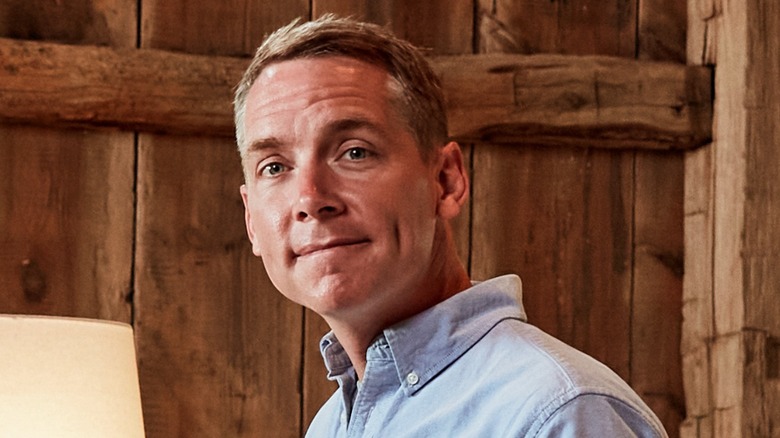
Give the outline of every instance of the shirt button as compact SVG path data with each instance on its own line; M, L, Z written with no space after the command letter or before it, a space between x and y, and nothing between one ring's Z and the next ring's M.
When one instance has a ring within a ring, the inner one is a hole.
M419 381L419 377L415 372L411 372L406 376L406 380L408 384L412 386L417 384Z
M340 420L342 424L346 423L346 413L342 412L340 416Z

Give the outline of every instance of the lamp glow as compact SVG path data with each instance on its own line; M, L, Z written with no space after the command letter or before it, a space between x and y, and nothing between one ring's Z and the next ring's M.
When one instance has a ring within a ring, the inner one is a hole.
M92 437L143 438L144 434L138 378L132 328L127 324L78 318L0 315L0 437Z

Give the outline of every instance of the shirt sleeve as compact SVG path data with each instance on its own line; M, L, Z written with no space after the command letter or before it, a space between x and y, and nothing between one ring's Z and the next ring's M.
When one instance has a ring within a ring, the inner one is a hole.
M576 397L563 405L546 420L539 431L535 436L540 437L584 438L595 437L626 437L663 438L668 437L662 427L626 403L613 397L595 394L586 394Z

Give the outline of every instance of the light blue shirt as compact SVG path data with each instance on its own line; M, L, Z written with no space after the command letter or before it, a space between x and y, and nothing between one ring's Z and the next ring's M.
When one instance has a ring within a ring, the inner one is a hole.
M307 432L307 437L596 437L666 437L660 421L623 380L604 365L528 324L520 301L521 285L518 276L508 275L480 283L413 317L384 330L367 351L367 363L363 379L358 383L350 361L333 333L327 334L320 344L330 379L338 381L339 388L320 410Z

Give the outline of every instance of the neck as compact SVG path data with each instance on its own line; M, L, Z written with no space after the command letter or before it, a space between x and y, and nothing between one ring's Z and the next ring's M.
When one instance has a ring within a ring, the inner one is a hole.
M413 316L433 306L470 287L471 283L468 274L458 257L457 252L449 227L443 224L440 230L442 237L435 246L431 264L425 276L408 290L398 290L396 301L380 308L366 309L352 313L352 318L343 318L323 315L329 325L348 355L357 373L359 379L363 378L366 365L366 351L373 341L387 328L403 320Z

